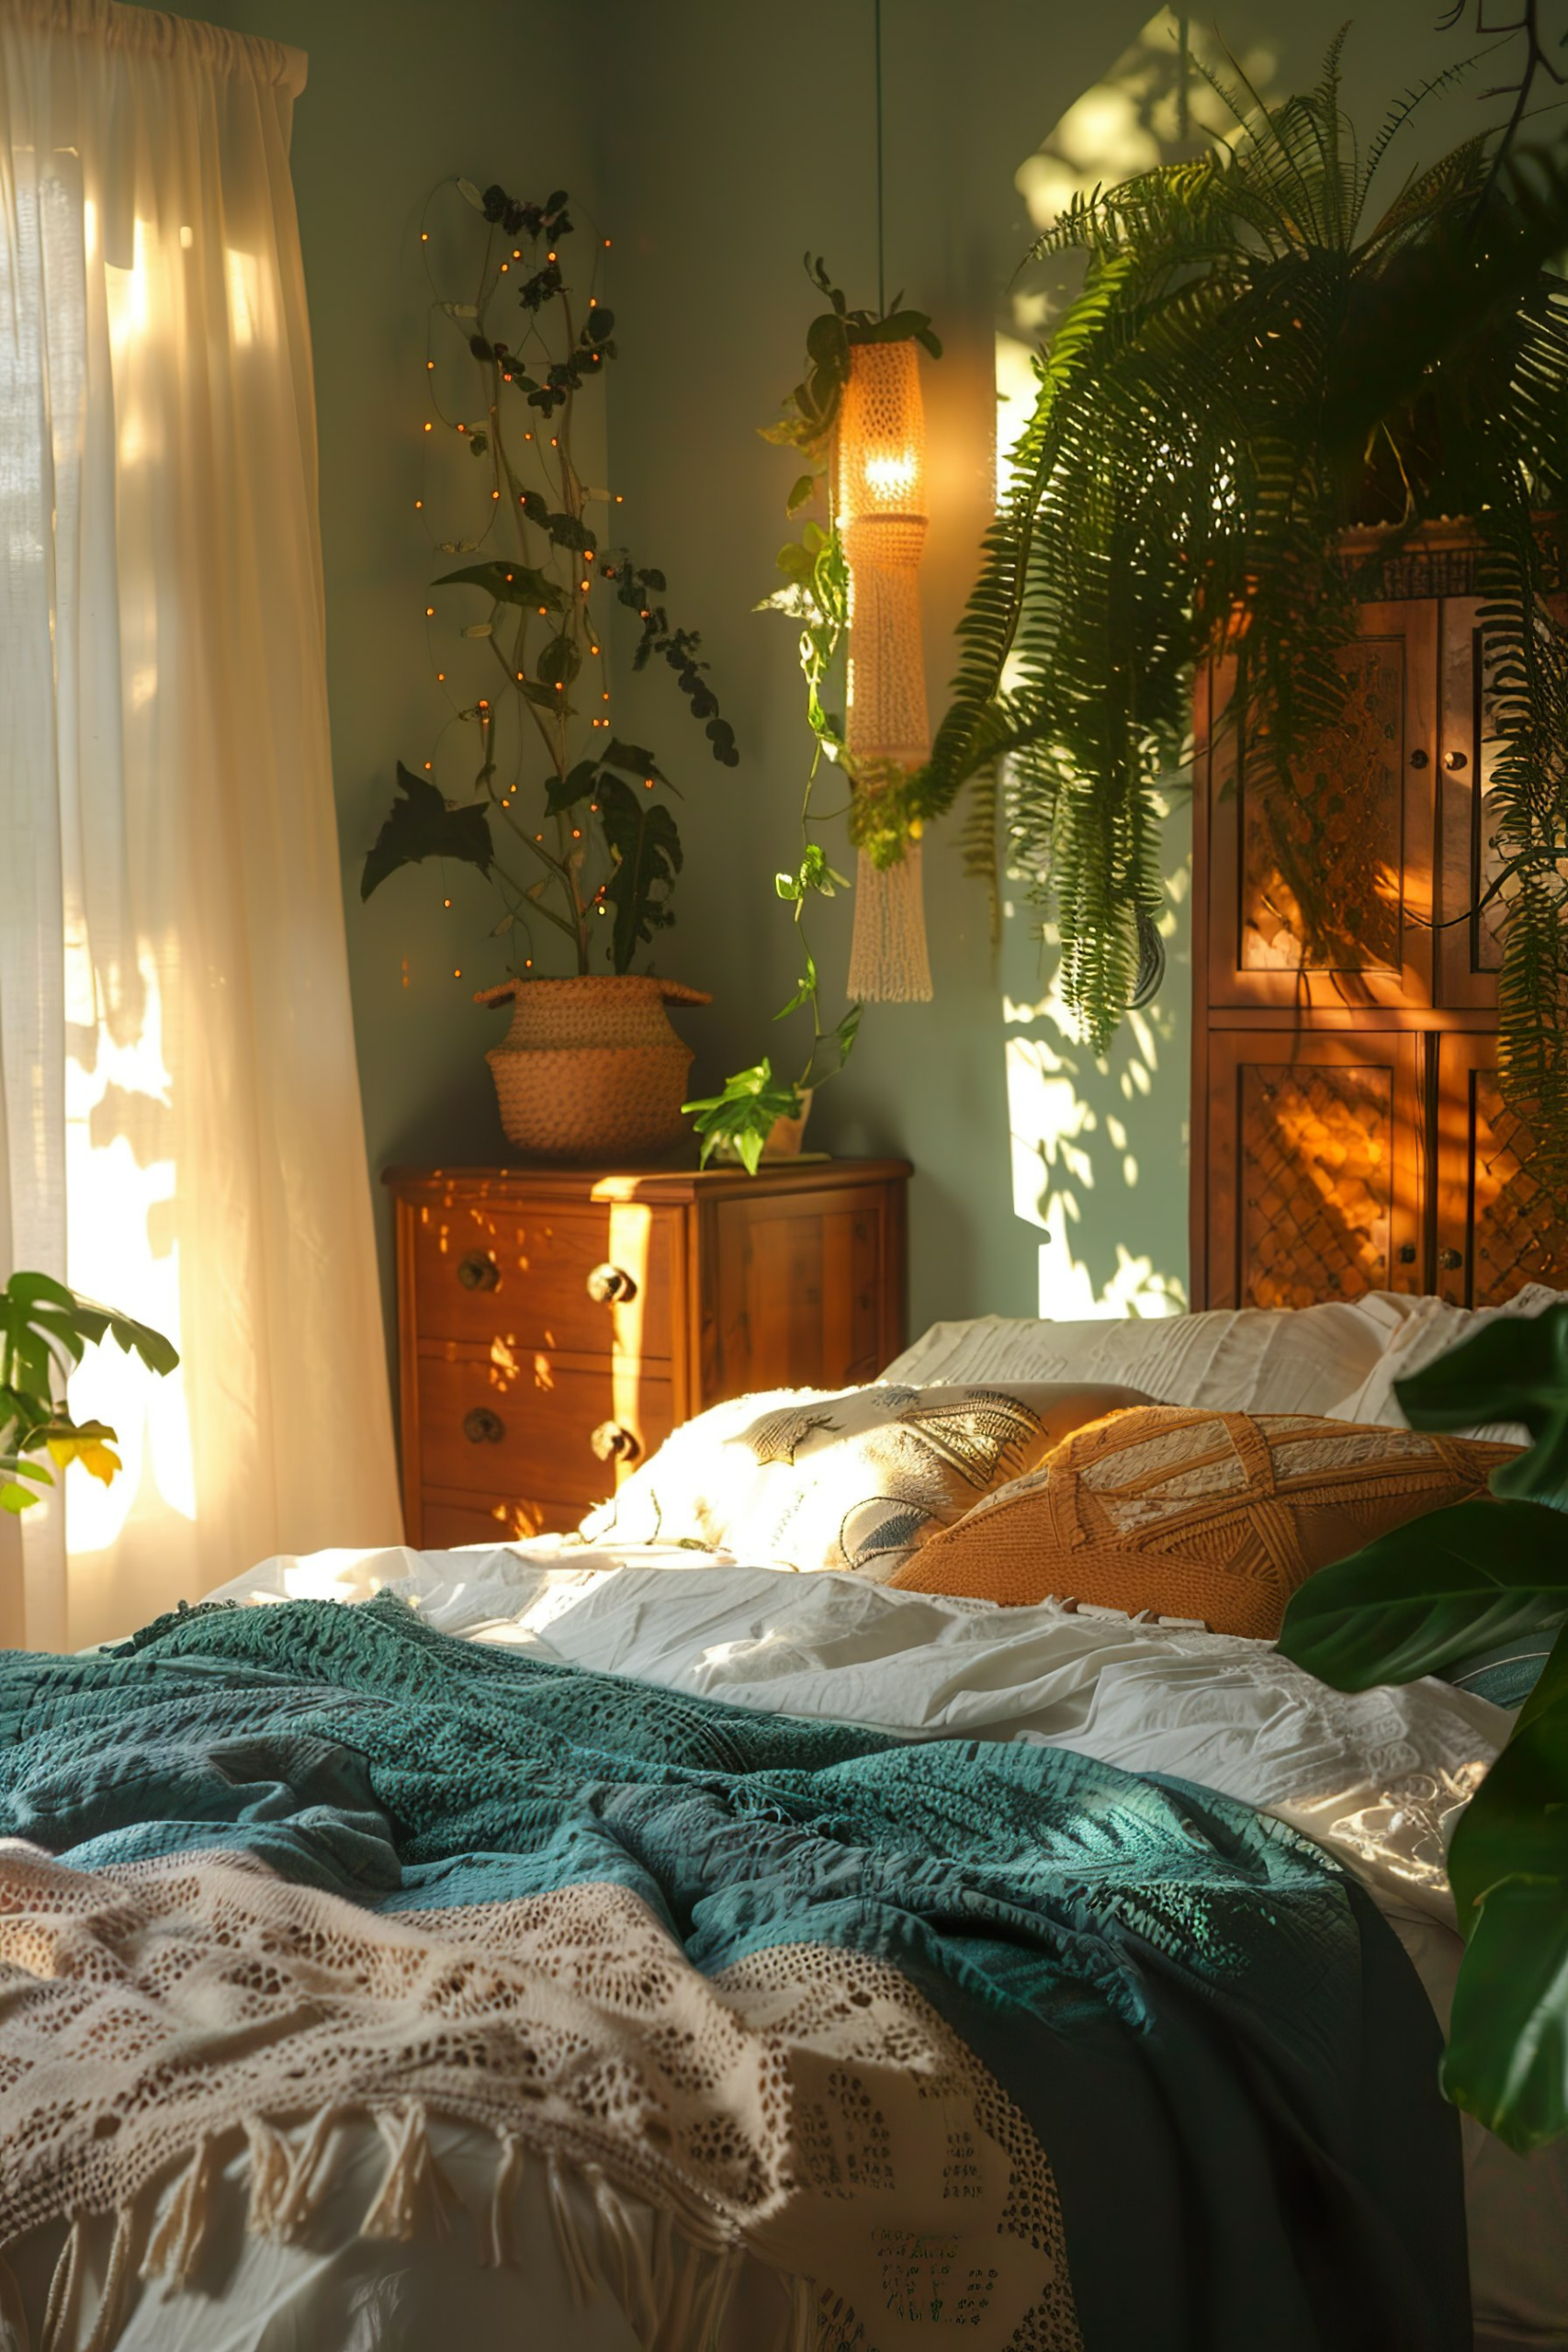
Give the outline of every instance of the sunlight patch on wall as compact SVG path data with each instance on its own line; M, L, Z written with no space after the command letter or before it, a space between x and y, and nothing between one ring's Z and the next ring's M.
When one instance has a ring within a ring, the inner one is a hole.
M1236 126L1203 76L1205 70L1245 98L1245 84L1264 99L1273 97L1279 49L1247 28L1240 7L1227 10L1224 44L1213 29L1189 17L1185 64L1177 11L1159 8L1099 81L1078 97L1016 172L1015 181L1036 232L1049 229L1075 199L1163 164L1200 154L1219 139L1234 137ZM999 322L996 342L998 499L1006 495L1010 479L1010 453L1035 404L1035 356L1041 338L1077 288L1082 260L1071 256L1021 275L1010 289L1005 322Z
M1184 1180L1185 1170L1170 1168L1168 1147L1162 1148L1155 1079L1174 1039L1175 1019L1156 1006L1132 1013L1107 1057L1096 1057L1079 1041L1075 1021L1054 985L1036 1003L1004 998L1004 1019L1014 1032L1006 1047L1014 1213L1045 1231L1039 1251L1038 1313L1057 1319L1165 1316L1183 1312L1188 1303L1182 1281L1129 1245L1116 1230L1145 1222L1148 1187Z
M170 1078L164 1051L161 996L153 960L144 953L139 966L144 1007L130 1038L117 1038L107 1020L94 1015L90 980L83 1001L82 958L68 943L67 963L73 1043L65 1075L69 1278L76 1290L113 1303L171 1336L182 1329ZM72 1555L102 1551L116 1540L141 1497L152 1497L189 1521L196 1517L194 1470L184 1366L164 1380L151 1380L140 1361L107 1344L93 1352L70 1394L73 1412L108 1421L116 1430L124 1470L109 1487L74 1472L68 1490L67 1550Z
M1184 1311L1186 1246L1190 1090L1187 1001L1190 776L1168 777L1160 814L1170 822L1163 865L1166 899L1158 926L1170 955L1170 973L1153 1006L1129 1014L1103 1059L1086 1048L1054 980L1038 994L1019 983L1026 955L1038 955L1038 916L1026 905L1009 906L1004 956L1013 991L1003 1000L1014 1210L1039 1230L1039 1314L1057 1318L1162 1316ZM1239 0L1225 17L1226 50L1212 28L1189 18L1185 56L1177 12L1163 7L1064 113L1015 175L1035 232L1047 230L1075 199L1159 164L1197 156L1235 130L1203 69L1235 90L1274 97L1279 51L1247 23L1249 0ZM1011 454L1039 400L1043 343L1082 284L1082 255L1072 254L1026 265L1010 286L996 323L997 494L1003 502L1014 487ZM1046 930L1043 971L1055 962Z

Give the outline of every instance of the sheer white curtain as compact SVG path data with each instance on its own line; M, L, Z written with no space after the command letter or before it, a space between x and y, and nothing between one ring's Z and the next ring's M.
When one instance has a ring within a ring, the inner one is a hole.
M162 1384L116 1354L88 1359L72 1396L119 1430L127 1469L107 1490L78 1471L17 1530L0 1564L0 1638L51 1646L86 1642L198 1593L275 1549L398 1540L391 1430L349 998L329 759L313 401L306 303L288 157L291 111L305 74L299 52L106 0L4 0L0 7L0 1268L40 1267L163 1328L182 1350L181 1373Z

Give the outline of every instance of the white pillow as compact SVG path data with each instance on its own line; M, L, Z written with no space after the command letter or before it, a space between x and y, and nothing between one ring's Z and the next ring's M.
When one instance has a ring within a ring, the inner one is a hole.
M1534 1317L1562 1299L1565 1295L1539 1284L1529 1284L1499 1308L1466 1309L1432 1296L1416 1302L1422 1312L1409 1318L1337 1417L1393 1426L1408 1426L1394 1392L1394 1383L1450 1351L1465 1338L1500 1317ZM1528 1445L1529 1433L1519 1425L1481 1425L1454 1434Z
M1215 1310L1169 1317L1064 1322L984 1317L974 1321L936 1324L882 1373L882 1380L911 1384L1068 1380L1130 1385L1162 1403L1244 1411L1297 1412L1360 1420L1383 1418L1361 1409L1360 1398L1385 1353L1429 1300L1375 1292L1353 1304L1332 1302L1296 1310Z
M582 1539L595 1544L689 1544L801 1571L838 1570L886 1582L923 1543L964 1515L979 1498L1038 1464L1073 1430L1109 1413L1148 1401L1137 1389L1121 1385L1009 1382L1006 1385L876 1384L846 1392L779 1391L727 1400L688 1422L581 1525Z

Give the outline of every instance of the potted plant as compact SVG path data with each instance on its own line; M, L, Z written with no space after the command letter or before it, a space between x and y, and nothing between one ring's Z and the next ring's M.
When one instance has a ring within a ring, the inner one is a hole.
M1568 899L1559 865L1568 842L1568 631L1546 598L1563 571L1557 513L1568 468L1568 317L1552 261L1568 241L1568 178L1562 153L1472 140L1371 203L1372 183L1427 92L1399 101L1363 156L1341 115L1337 40L1316 88L1272 106L1210 76L1235 125L1201 159L1168 164L1077 200L1032 248L1034 257L1082 253L1087 275L1037 364L1039 390L961 627L963 657L928 767L863 811L891 849L975 783L982 813L1001 773L1010 860L1055 917L1065 996L1101 1050L1147 977L1151 922L1161 907L1156 786L1182 765L1197 664L1224 651L1238 670L1232 720L1247 725L1251 770L1268 802L1272 853L1302 910L1314 963L1333 938L1337 910L1314 886L1317 812L1307 750L1342 720L1348 686L1339 656L1385 562L1428 520L1471 516L1483 543L1485 657L1498 684L1492 800L1502 860L1501 1046L1505 1091L1539 1141L1538 1177L1568 1189ZM1361 554L1347 552L1347 529L1384 525Z
M469 451L482 519L471 537L434 543L448 563L432 582L428 621L453 613L454 651L437 657L436 675L474 761L471 785L452 797L434 780L434 759L398 768L396 797L362 870L366 899L400 866L434 858L470 863L494 886L502 911L491 935L509 941L509 976L476 993L479 1003L513 1006L512 1031L490 1057L507 1136L532 1157L654 1156L678 1140L689 1051L668 1024L663 1006L709 1001L637 963L673 920L670 900L682 861L671 782L650 751L617 733L609 717L608 631L614 608L630 615L637 629L632 666L666 665L720 765L738 764L734 737L708 682L698 634L670 622L663 572L637 560L619 539L618 498L585 480L573 448L583 437L580 404L616 358L614 313L599 298L608 239L593 239L591 259L570 272L564 253L576 232L565 190L536 203L457 181L479 230L473 283L465 300L439 299L434 311L466 345L476 395L460 414L438 407L424 430L455 435ZM456 682L463 651L484 660L481 693ZM536 955L554 944L570 977L544 977Z

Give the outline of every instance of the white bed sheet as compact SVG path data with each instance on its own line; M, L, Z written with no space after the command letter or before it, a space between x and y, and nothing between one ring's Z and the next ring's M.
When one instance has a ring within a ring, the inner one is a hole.
M850 1719L910 1736L1043 1737L1125 1767L1199 1781L1303 1828L1358 1871L1401 1937L1444 2023L1461 1951L1441 1860L1456 1814L1507 1733L1507 1715L1435 1680L1350 1697L1326 1690L1269 1647L1181 1626L1056 1606L1010 1609L885 1589L844 1575L802 1576L666 1546L597 1553L553 1537L526 1544L423 1554L403 1548L276 1558L209 1598L256 1604L305 1596L362 1601L384 1587L400 1593L440 1630L772 1712ZM1568 2151L1521 2159L1464 2119L1466 2188L1477 2346L1568 2349ZM395 2294L347 2233L337 2248L252 2250L238 2231L225 2308L237 2318L225 2335L162 2332L140 2302L125 2352L269 2352L323 2342L310 2315L333 2313L332 2341L363 2350L410 2341L403 2320L426 2288L395 2262ZM528 2310L539 2340L620 2352L615 2314L601 2310L588 2326L541 2220L528 2277ZM461 2261L441 2258L443 2307L472 2352L513 2343L496 2314L517 2308L490 2284L465 2286ZM764 2278L750 2280L725 2342L738 2346L774 2341ZM230 2187L240 2211L243 2166L237 2158ZM340 2333L348 2294L356 2332ZM451 2157L461 2177L461 2134Z

